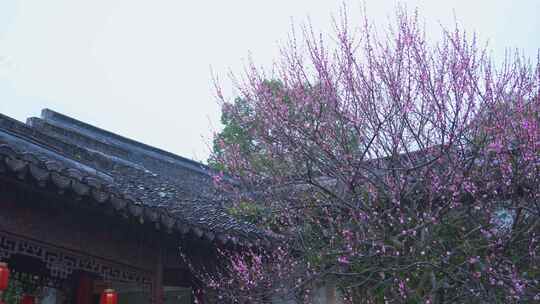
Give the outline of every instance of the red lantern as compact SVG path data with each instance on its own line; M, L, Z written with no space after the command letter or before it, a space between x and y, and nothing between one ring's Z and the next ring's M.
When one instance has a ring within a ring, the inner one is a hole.
M117 304L118 300L118 296L116 292L112 289L105 289L101 296L100 304Z
M9 278L9 269L7 264L5 263L0 262L0 293L8 288Z
M30 295L24 295L21 301L21 304L34 304L35 302L35 297Z

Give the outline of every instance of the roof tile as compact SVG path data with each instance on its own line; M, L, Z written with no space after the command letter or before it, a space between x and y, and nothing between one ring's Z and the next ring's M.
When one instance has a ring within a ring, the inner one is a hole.
M224 242L234 240L238 243L249 243L259 239L266 239L267 235L251 224L239 222L228 214L220 203L221 196L213 186L210 169L199 163L123 137L76 120L50 110L44 110L41 118L31 118L24 124L0 114L0 154L10 170L24 176L28 167L31 175L40 182L49 179L62 191L69 188L80 196L88 196L100 203L110 203L117 210L127 209L133 217L137 217L142 221L152 221L169 229L175 229L182 233L192 232L198 237L205 237L208 241L220 240Z

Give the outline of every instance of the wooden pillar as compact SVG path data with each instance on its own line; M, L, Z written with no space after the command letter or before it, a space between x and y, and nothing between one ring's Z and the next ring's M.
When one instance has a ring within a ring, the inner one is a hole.
M76 293L76 304L92 304L92 281L90 277L86 274L85 275L84 273L79 276L79 280Z

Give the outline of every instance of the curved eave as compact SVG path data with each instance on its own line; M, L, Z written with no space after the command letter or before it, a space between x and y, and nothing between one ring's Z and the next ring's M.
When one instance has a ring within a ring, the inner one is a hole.
M123 194L110 183L97 175L93 176L76 168L68 167L61 162L40 157L30 152L19 152L4 142L0 147L0 174L11 174L20 180L26 180L28 176L36 181L38 187L44 187L48 184L52 184L60 195L64 195L68 190L80 198L89 198L102 205L111 205L115 210L134 218L140 223L153 223L157 230L169 233L179 233L183 235L191 235L206 241L227 245L246 247L262 246L266 247L271 245L271 238L263 233L241 232L230 232L212 231L201 225L193 225L173 215L164 207L147 206L128 195Z

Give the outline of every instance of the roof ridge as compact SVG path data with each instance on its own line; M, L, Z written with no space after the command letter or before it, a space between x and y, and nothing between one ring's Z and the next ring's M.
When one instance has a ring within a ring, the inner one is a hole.
M27 146L32 146L44 155L56 155L60 159L79 169L83 168L84 171L89 172L94 172L94 174L102 177L106 177L112 180L112 177L101 169L82 162L80 160L74 159L72 153L66 153L61 149L68 146L72 149L76 149L80 152L82 149L76 146L73 146L66 143L32 128L29 126L13 118L0 114L0 139L4 139L8 138L12 141L15 141Z
M32 126L10 117L0 113L0 130L11 134L19 138L29 141L38 146L45 147L65 157L72 158L60 149L59 145L66 146L73 146L77 149L82 149L78 147L67 143L33 128Z
M137 141L109 131L100 128L81 121L74 118L46 108L41 111L41 118L48 123L56 126L62 128L85 135L87 137L92 137L97 140L121 148L129 150L136 149L141 153L151 157L162 161L171 162L204 175L210 175L212 170L208 166L201 163L149 145ZM130 148L125 148L126 144Z
M98 138L93 137L83 133L81 133L71 129L62 127L38 117L29 117L25 124L49 136L51 136L63 142L66 142L65 137L77 136L85 141L91 142L94 145L99 146L102 148L107 148L108 152L107 154L112 154L125 156L129 153L126 149L112 145ZM80 144L71 141L67 144L73 145L80 146ZM85 144L84 146L85 150L91 148ZM58 136L58 132L62 132L62 136Z

